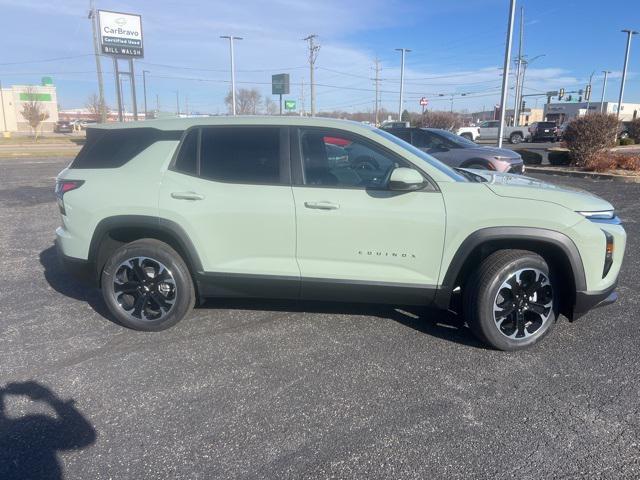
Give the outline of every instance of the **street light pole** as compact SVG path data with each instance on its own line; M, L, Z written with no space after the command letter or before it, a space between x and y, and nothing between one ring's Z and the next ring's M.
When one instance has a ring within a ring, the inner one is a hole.
M396 51L401 51L401 68L400 83L399 102L398 117L398 121L401 121L402 110L403 104L403 88L404 76L405 54L412 51L410 49L402 48L397 48Z
M604 104L605 94L607 83L608 74L612 73L609 71L603 70L602 73L604 73L604 79L602 91L601 102L600 109L600 113L604 112L603 111Z
M502 139L504 131L505 116L506 112L508 89L508 79L512 45L513 27L515 12L516 0L510 0L510 4L506 42L505 54L503 68L502 87L500 109L500 122L498 136L498 148L502 148Z
M144 107L144 118L146 119L148 118L147 97L146 78L146 74L151 72L147 70L143 70L142 72L143 76L143 87Z
M524 30L524 7L521 7L520 12L519 42L518 49L518 56L516 62L516 81L515 90L514 113L514 126L519 126L520 108L519 104L521 101L520 94L521 96L521 78L520 78L522 59L523 40Z
M235 117L236 113L236 99L235 76L235 71L234 48L234 40L242 40L242 37L236 37L232 35L230 36L219 36L222 38L229 39L230 49L231 76L232 100L232 113Z
M595 71L593 71L590 76L588 86L588 95L586 109L585 116L589 115L590 103L591 94L592 82L593 77L595 73Z
M640 32L628 29L624 29L620 31L627 33L627 41L624 62L619 96L618 103L617 114L617 118L620 119L620 112L622 105L624 89L628 64L628 60L630 51L632 36Z

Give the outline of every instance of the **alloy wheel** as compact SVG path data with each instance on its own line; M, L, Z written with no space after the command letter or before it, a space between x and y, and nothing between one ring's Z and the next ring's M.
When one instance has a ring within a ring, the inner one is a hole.
M177 289L175 280L171 271L163 263L148 257L133 257L122 262L118 267L113 278L113 291L112 295L116 303L131 317L139 320L156 321L166 316L171 310L177 298Z
M504 336L517 341L527 339L542 331L542 327L547 323L552 315L554 298L552 286L547 274L536 268L525 268L512 273L506 281L499 288L493 303L493 317L496 327Z

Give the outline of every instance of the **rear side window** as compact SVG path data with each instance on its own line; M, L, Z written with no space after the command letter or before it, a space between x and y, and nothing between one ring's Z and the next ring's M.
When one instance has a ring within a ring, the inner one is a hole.
M197 175L197 155L199 130L193 129L188 133L183 142L175 162L175 170L190 175Z
M166 131L150 128L101 129L87 129L87 138L85 144L71 165L71 168L78 169L117 168L122 166L156 142L164 140L179 140L183 132L177 131Z
M282 184L280 173L280 127L265 127L217 128L213 127L201 129L200 177L227 182L255 184Z

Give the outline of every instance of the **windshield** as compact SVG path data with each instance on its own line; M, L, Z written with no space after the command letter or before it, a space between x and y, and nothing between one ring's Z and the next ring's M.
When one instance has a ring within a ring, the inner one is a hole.
M415 147L401 139L383 130L377 128L371 127L371 131L374 132L404 149L423 160L428 164L456 181L464 182L469 181L465 177L451 168L430 155Z
M426 130L434 135L439 136L452 145L449 145L450 148L474 148L479 146L472 141L448 131L444 130L436 129L438 130Z

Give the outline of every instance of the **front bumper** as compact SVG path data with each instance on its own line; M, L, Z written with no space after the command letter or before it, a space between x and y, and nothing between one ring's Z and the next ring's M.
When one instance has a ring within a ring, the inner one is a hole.
M617 283L615 283L606 289L599 292L576 292L576 296L575 303L571 320L576 320L583 316L592 309L609 305L617 301L618 295L616 291Z

